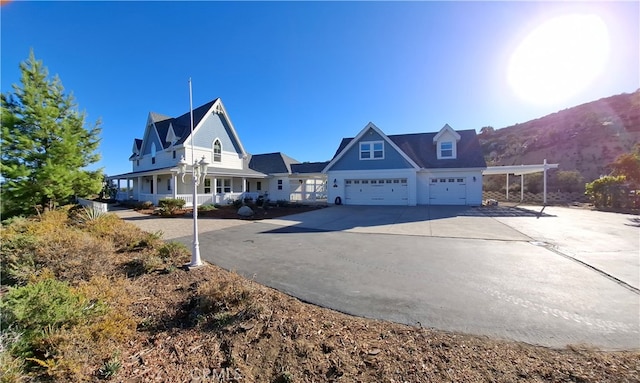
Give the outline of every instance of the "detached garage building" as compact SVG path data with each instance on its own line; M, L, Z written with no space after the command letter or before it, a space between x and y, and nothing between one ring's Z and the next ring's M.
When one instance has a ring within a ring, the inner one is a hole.
M329 203L356 205L482 205L482 171L487 168L475 130L456 131L446 124L439 132L396 135L386 135L371 122L355 137L343 139L335 155L323 171L327 175L328 187L327 194Z

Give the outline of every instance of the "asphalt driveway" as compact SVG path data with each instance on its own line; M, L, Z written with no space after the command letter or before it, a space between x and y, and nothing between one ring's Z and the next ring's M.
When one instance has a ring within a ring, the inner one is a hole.
M606 349L640 348L640 242L638 217L568 208L548 207L540 213L540 207L520 208L478 208L429 206L391 207L336 206L274 220L254 221L234 221L225 228L218 226L208 229L205 220L201 220L201 254L206 260L307 301L351 314L446 330L500 337L555 347L571 344L587 344ZM159 219L154 224L165 225L164 232L176 237L185 226L173 220ZM190 244L191 236L183 231L179 241Z

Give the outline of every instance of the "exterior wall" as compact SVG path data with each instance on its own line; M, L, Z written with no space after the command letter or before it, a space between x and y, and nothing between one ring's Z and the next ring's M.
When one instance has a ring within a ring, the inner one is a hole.
M224 116L219 114L211 113L204 120L195 132L193 141L196 147L201 147L205 148L210 147L212 150L213 144L215 139L219 139L221 143L223 152L226 151L236 153L236 155L241 153L240 146L238 142L234 138Z
M337 197L340 197L344 204L345 199L345 179L352 179L381 178L407 178L408 198L408 206L415 206L417 203L417 179L415 170L413 168L409 169L387 169L334 171L334 170L327 172L327 203L334 204Z
M290 197L290 183L288 175L284 176L273 176L268 179L268 197L270 201L286 200L288 201ZM282 181L282 189L278 191L278 180Z
M363 170L386 169L395 169L412 168L412 166L386 141L376 132L371 129L357 142L331 167L331 171L346 170ZM360 160L359 157L360 142L365 142L368 141L384 141L384 159Z
M466 178L466 205L474 206L478 206L482 204L482 169L430 169L419 172L417 178L417 203L421 205L427 205L430 203L429 186L429 178L433 177L462 178Z

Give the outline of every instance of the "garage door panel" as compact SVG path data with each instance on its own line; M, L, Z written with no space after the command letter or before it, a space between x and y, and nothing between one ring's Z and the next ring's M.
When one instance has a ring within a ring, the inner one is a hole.
M466 182L465 178L451 177L441 177L437 178L431 178L429 186L429 198L430 204L437 205L466 205Z
M354 179L345 181L345 204L358 205L408 205L408 189L406 179Z

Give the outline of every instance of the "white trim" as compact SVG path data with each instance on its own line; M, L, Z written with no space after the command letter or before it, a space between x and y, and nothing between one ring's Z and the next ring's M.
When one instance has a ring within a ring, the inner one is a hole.
M416 170L420 168L413 160L392 141L376 126L370 121L346 146L340 153L338 153L322 171L322 173L327 173L330 169L338 161L360 140L369 129L373 129L377 133L394 149Z
M451 127L447 124L445 124L441 130L435 135L433 139L433 143L436 144L440 139L445 132L451 132L454 136L456 138L456 142L459 142L461 138L460 134L458 133Z
M222 157L223 149L222 142L219 137L215 137L213 141L211 146L212 154L212 163L217 163L215 162L222 163ZM220 146L219 161L215 161L215 154L216 156L215 149L215 143L218 142Z
M385 158L385 152L384 141L382 140L377 140L375 141L360 141L359 144L359 160L384 160ZM382 144L382 157L375 157L375 151L376 153L375 146L377 144ZM364 157L362 156L363 152L362 145L365 144L370 145L370 149L367 152L369 153L370 157Z

